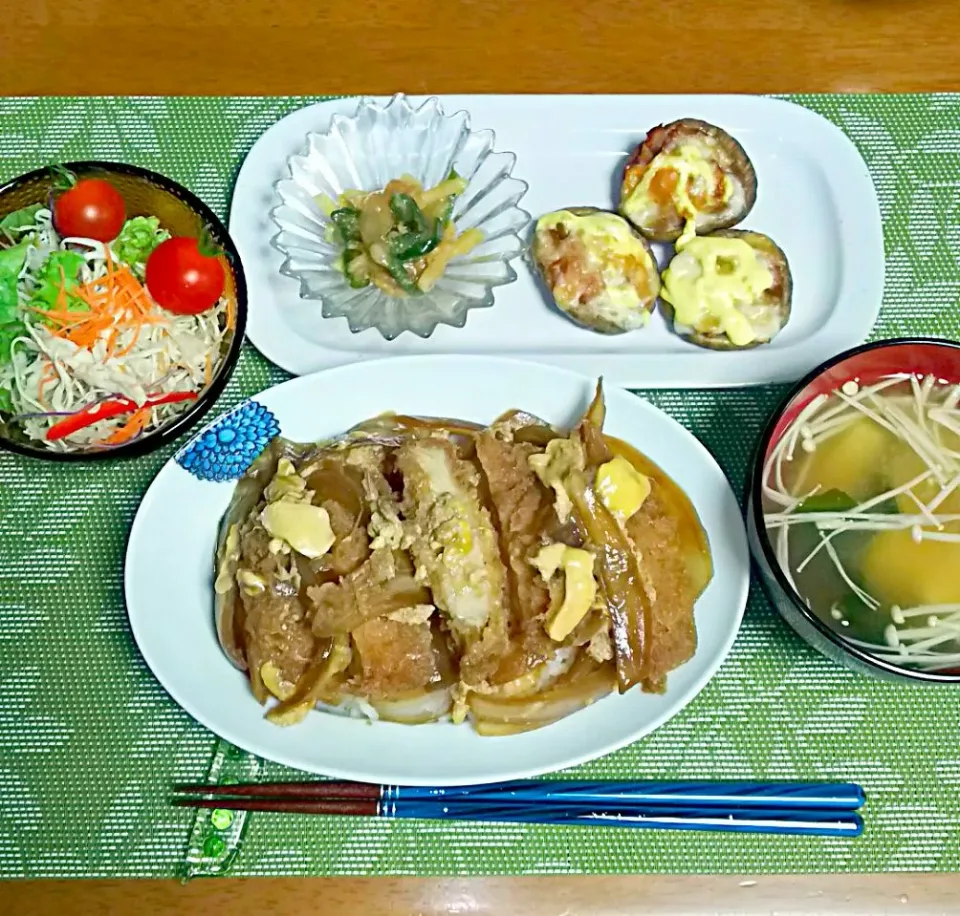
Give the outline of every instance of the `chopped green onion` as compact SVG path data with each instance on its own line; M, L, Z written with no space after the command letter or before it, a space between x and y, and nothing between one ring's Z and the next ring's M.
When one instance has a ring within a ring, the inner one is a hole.
M353 208L345 207L333 211L330 215L331 220L336 227L344 244L360 239L360 212Z
M398 193L391 196L389 206L394 216L402 227L409 227L407 231L423 235L428 229L427 221L420 207L410 195Z

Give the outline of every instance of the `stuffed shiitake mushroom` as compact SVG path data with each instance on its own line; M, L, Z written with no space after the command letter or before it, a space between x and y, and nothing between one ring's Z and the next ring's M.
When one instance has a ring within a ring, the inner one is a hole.
M579 325L603 334L616 334L644 327L648 322L660 289L658 266L647 241L634 230L626 220L616 214L588 207L575 207L545 214L537 221L530 253L540 275L559 309Z
M733 226L740 222L754 205L757 191L757 178L753 166L740 144L722 129L703 121L687 118L653 128L631 156L624 170L619 210L647 238L654 241L673 241L683 233L708 233Z
M767 343L780 332L790 317L792 282L788 262L782 250L767 236L757 232L725 229L709 235L682 239L677 245L677 252L662 275L661 301L664 313L678 334L696 344L713 349L744 349Z

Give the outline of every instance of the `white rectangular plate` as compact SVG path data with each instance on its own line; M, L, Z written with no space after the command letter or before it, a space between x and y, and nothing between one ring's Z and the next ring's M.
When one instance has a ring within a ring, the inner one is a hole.
M514 175L530 185L520 205L533 215L578 204L614 209L624 159L652 126L684 117L700 118L724 128L742 144L758 172L758 195L755 207L740 226L770 235L787 254L794 281L792 317L783 332L767 345L737 353L704 350L675 336L659 313L644 330L608 337L579 328L551 307L525 261L513 262L519 279L496 290L494 307L470 312L465 328L440 327L426 340L407 333L388 343L374 329L353 335L344 319L319 319L320 303L299 298L298 282L279 273L283 256L269 244L278 230L268 214L279 201L273 185L287 175L287 158L303 151L308 133L327 129L333 113L353 114L359 100L345 99L312 105L285 117L262 135L246 158L237 180L230 215L230 231L241 254L249 289L248 337L264 355L291 373L302 374L374 357L425 354L507 355L575 370L626 387L719 387L795 380L836 353L863 342L875 322L882 301L884 261L882 225L875 191L865 164L850 140L834 125L809 110L785 101L747 96L501 96L440 96L445 112L469 111L473 129L493 129L498 149L517 153ZM656 245L662 265L670 249Z

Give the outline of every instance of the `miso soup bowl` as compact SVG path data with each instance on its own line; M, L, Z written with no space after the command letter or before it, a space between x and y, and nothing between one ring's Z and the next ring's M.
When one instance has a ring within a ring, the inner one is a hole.
M944 672L926 672L904 667L878 657L844 639L809 609L803 599L791 585L781 569L764 523L762 503L762 476L766 461L793 421L814 397L835 391L848 381L870 384L893 374L931 375L953 384L960 384L960 343L940 339L902 338L872 343L843 352L824 363L804 378L790 391L771 418L759 441L753 461L747 494L747 528L750 547L763 584L772 602L785 621L810 645L838 664L870 676L899 681L960 684L960 669Z

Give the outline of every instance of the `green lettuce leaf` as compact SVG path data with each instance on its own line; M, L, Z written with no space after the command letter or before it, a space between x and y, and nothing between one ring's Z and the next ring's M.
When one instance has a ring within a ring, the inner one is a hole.
M11 414L14 412L14 408L11 391L6 388L0 387L0 414Z
M77 286L79 273L85 259L75 252L66 250L51 252L35 275L37 285L31 297L31 303L39 308L49 309L54 307L59 299L61 285L67 293L67 310L81 310L87 308L82 302L69 294Z
M10 349L13 342L16 338L26 333L26 328L21 319L14 320L0 323L0 365L4 365L10 362L11 358ZM4 389L0 388L0 398L4 394Z
M111 246L118 259L132 268L141 274L148 257L160 243L170 238L170 233L160 227L159 220L155 217L138 216L132 218L126 222L117 238Z
M45 207L41 204L36 204L13 212L0 219L0 232L12 240L15 233L20 233L34 228L36 221L36 213Z
M24 242L16 246L0 250L0 365L10 361L10 345L13 339L23 333L24 328L20 315L18 300L18 277L24 263L28 244Z
M23 242L15 246L0 249L0 278L9 280L12 279L15 285L19 274L23 267L28 246L28 242Z

